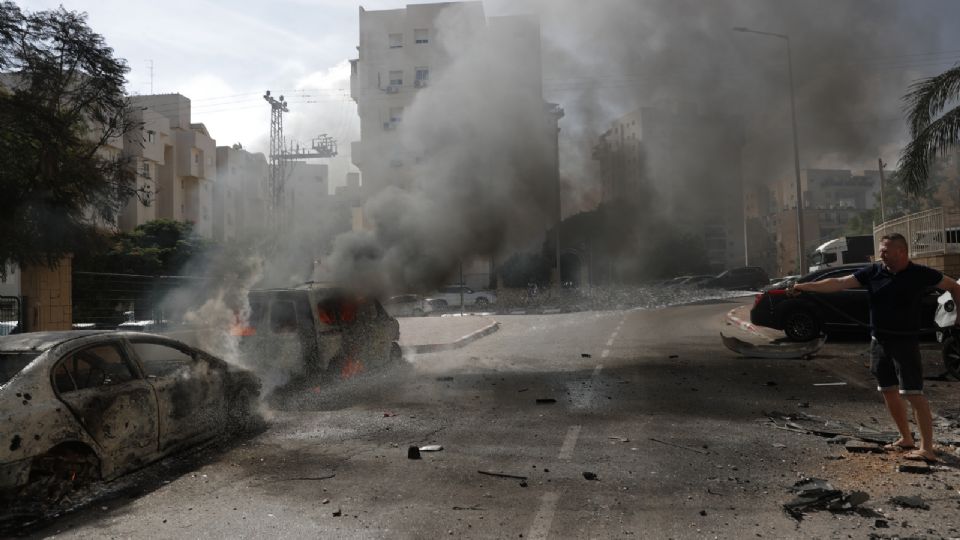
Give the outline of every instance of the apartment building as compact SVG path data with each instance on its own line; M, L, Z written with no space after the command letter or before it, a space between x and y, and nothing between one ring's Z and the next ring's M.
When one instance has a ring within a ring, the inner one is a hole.
M119 215L118 225L121 230L131 231L137 226L146 222L157 219L157 194L158 190L157 179L161 167L167 165L164 160L165 148L173 144L170 129L170 121L164 116L146 107L135 107L132 112L132 121L140 123L141 127L127 135L123 142L123 152L131 161L131 166L135 168L136 185L139 195L130 199Z
M593 148L593 158L599 162L603 202L644 202L670 217L678 228L698 235L706 242L708 263L715 270L740 266L744 264L744 208L741 153L743 138L740 120L734 117L699 113L694 105L679 103L671 106L642 107L615 120Z
M302 222L313 221L319 209L326 207L326 202L329 196L329 169L327 164L317 164L300 161L292 161L285 164L287 177L284 194L287 200L288 218L293 220Z
M266 230L269 198L267 184L269 173L269 166L265 155L261 153L252 153L237 145L233 146L221 146L216 148L216 167L217 175L213 190L213 210L214 220L212 226L213 239L220 241L233 241L251 232Z
M216 143L202 123L191 123L191 100L179 94L158 94L160 95L134 96L129 99L134 107L145 107L169 121L169 134L166 138L158 137L162 152L162 160L151 161L149 166L156 168L156 178L151 180L156 189L154 217L193 222L196 234L212 239L214 218L213 213L214 185L217 174L216 161ZM126 225L136 225L142 223L129 220ZM154 155L159 158L159 150L155 149Z

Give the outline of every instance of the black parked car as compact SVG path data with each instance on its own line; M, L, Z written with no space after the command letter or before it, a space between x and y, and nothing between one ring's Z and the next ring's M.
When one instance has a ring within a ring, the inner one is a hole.
M750 315L752 324L784 331L789 339L796 341L808 341L814 339L824 332L861 333L868 336L869 310L869 301L866 289L858 288L827 294L806 293L793 297L786 296L786 287L793 283L786 281L770 287L757 295ZM939 292L932 287L922 300L921 309L921 334L933 335L937 329L934 319ZM861 262L818 270L797 279L799 283L849 276L864 266Z
M746 267L737 268L725 271L713 278L700 283L700 287L711 288L716 288L730 290L759 290L769 283L769 278L766 272L762 268L750 266Z

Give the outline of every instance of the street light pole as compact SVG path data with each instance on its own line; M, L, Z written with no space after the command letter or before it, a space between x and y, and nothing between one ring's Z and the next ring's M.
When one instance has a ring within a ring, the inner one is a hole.
M743 27L736 27L732 30L739 32L750 33L774 37L782 39L786 42L788 70L788 77L791 113L795 174L797 214L796 218L797 222L798 273L802 275L807 273L806 269L804 233L803 204L799 155L799 146L798 139L792 61L792 56L789 35L753 30Z

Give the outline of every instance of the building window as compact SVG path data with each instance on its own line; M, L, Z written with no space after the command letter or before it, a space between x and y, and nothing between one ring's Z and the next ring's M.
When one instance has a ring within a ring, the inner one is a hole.
M151 177L150 172L150 166L149 162L144 161L142 164L141 171L141 175L144 177L149 179Z
M195 152L193 155L194 160L194 164L199 164L200 162L200 157L199 153Z
M403 70L394 70L389 72L389 81L390 79L389 85L394 86L403 86Z
M415 70L415 86L420 87L425 86L429 79L429 69L426 67L416 67Z
M414 29L415 44L424 44L429 43L429 29Z
M147 142L148 142L152 143L156 141L156 135L155 131L151 130L147 131Z
M391 49L400 48L403 46L403 33L390 33L388 37L389 42L389 46Z
M389 111L390 117L390 122L397 123L401 121L403 112L403 107L391 107Z

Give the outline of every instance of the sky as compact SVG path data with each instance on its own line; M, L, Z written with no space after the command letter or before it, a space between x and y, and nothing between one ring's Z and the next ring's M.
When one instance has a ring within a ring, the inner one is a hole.
M777 43L757 36L734 35L729 28L740 25L792 33L802 142L818 141L827 131L855 137L854 131L872 132L876 140L856 141L863 151L834 153L805 144L804 166L863 168L870 165L864 156L878 154L893 162L904 137L898 101L910 80L935 74L960 60L960 36L950 28L960 15L960 3L949 0L885 0L872 6L860 1L726 0L722 2L683 0L486 0L486 15L538 12L543 25L545 98L563 105L568 115L561 123L565 177L590 176L590 144L614 119L647 102L676 98L675 84L724 87L735 95L739 84L751 87L750 97L734 105L735 113L759 120L763 130L783 123L784 117L770 118L770 110L785 111L782 55ZM219 145L239 143L251 151L267 151L270 109L262 97L265 90L287 97L291 112L284 117L287 140L306 142L323 132L336 138L342 155L329 161L332 185L340 185L349 169L349 143L360 138L356 107L349 95L349 59L357 57L359 5L353 0L282 0L269 2L242 0L20 0L20 6L30 11L58 7L87 12L89 23L130 67L128 91L137 94L178 92L193 100L193 122L203 122ZM830 123L838 115L822 97L848 90L851 80L859 80L857 99L837 100L855 119L843 117L843 125ZM393 9L424 1L363 0L366 10ZM773 137L782 147L790 147L781 129ZM831 38L847 33L849 44L817 35L819 30ZM768 111L750 106L770 102Z

